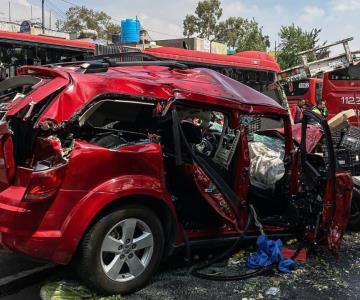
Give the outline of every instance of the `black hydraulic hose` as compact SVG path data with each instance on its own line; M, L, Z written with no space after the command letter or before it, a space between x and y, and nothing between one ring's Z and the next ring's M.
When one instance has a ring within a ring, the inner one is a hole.
M207 274L202 273L194 271L191 272L192 275L199 278L207 280L218 281L236 281L248 279L257 276L265 274L273 270L275 266L271 265L266 267L257 269L254 271L247 273L245 273L240 275L228 276L223 276Z
M233 281L244 280L256 276L267 273L275 267L273 265L262 268L256 270L251 272L238 275L226 276L206 274L199 272L202 270L210 266L231 256L233 252L237 249L240 244L245 238L246 233L248 230L254 218L252 211L250 209L250 215L247 223L242 234L231 247L227 251L197 267L194 267L190 272L190 274L196 277L203 279L217 281Z

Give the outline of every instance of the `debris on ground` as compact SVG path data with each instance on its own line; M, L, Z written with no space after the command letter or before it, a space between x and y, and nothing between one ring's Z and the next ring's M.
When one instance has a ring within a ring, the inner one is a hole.
M270 295L275 296L280 292L280 289L277 287L270 287L265 293L266 295Z
M265 276L259 276L241 281L222 282L202 280L194 277L189 274L190 267L209 259L209 252L204 253L198 252L193 254L198 258L190 265L183 262L181 256L171 258L155 276L152 282L145 288L133 294L124 296L124 300L180 300L184 299L195 300L230 300L251 299L255 300L270 299L305 299L309 300L326 299L358 299L360 294L360 250L360 233L348 233L344 236L344 240L337 259L329 252L319 247L315 253L309 254L306 263L298 262L297 268L290 273L281 273L276 270ZM207 273L213 273L220 272L224 275L242 274L249 271L246 266L246 258L255 251L255 247L242 248L229 259L203 271ZM272 288L279 288L276 296L265 293ZM93 298L97 300L117 300L122 298L113 298ZM214 255L218 254L210 252ZM60 298L52 298L59 300Z
M275 241L270 239L265 235L260 235L257 239L258 251L247 258L247 266L253 269L262 268L270 266L277 264L279 271L286 273L290 273L295 267L295 261L291 259L285 259L282 254L282 250L283 244L281 240L279 239Z
M43 300L122 300L122 297L117 295L105 297L97 295L85 287L81 285L76 282L66 281L62 281L58 282L52 282L45 285L41 288L40 293L40 298Z
M265 276L259 276L241 281L222 282L210 281L195 278L188 274L188 266L180 266L174 269L173 262L167 268L155 276L154 281L146 288L134 294L125 297L126 300L152 300L163 299L172 300L189 299L196 300L209 299L228 300L251 299L255 300L268 299L305 299L309 300L326 299L357 299L360 292L360 287L358 283L360 279L360 233L349 233L344 236L344 240L339 253L339 259L335 258L331 253L321 247L317 249L316 253L309 254L306 263L298 262L297 268L290 273L281 273L276 270ZM223 263L213 266L204 272L218 271L225 275L241 274L247 272L246 263L246 258L255 251L255 247L248 247L240 250ZM289 243L283 243L289 246L295 246L299 242L294 240ZM266 294L271 291L276 294ZM206 255L203 259L207 259Z
M231 266L236 266L240 264L241 263L245 263L246 261L247 256L247 252L244 250L240 250L240 251L236 253L229 258L227 266L228 264L229 268Z
M298 243L298 239L292 239L288 240L285 244L287 246L289 246L294 245Z

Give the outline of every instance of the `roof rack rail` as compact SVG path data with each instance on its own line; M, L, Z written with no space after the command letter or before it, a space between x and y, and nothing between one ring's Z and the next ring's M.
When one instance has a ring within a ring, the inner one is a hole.
M79 68L76 72L81 73L87 74L90 73L94 73L107 72L109 67L109 65L107 62L95 61L88 61L90 62L85 62L81 64Z
M66 61L61 61L57 63L53 63L44 65L42 65L48 67L63 66L72 65L76 65L88 62L99 61L108 62L110 66L112 66L119 62L130 62L153 61L165 61L163 60L151 55L140 52L123 52L125 53L104 54L102 55L90 56L86 59L81 60L77 61L78 60Z
M89 57L93 60L94 59L113 59L119 62L124 62L139 61L139 59L141 59L140 61L161 61L166 60L153 56L153 55L141 52L137 52L133 51L135 52L127 52L112 54L106 54L93 56Z
M169 69L186 69L189 67L185 64L170 60L165 60L137 61L124 61L116 62L112 57L113 55L106 55L103 57L95 59L91 56L91 60L75 61L71 62L64 62L46 65L43 65L51 68L65 66L77 66L80 68L76 71L79 73L94 73L107 72L109 67L115 67L138 66L160 66L169 67Z
M119 62L112 66L118 67L125 66L161 66L168 67L171 69L188 69L188 66L185 64L170 60L165 60L163 61L141 61L135 62L137 61L129 62Z

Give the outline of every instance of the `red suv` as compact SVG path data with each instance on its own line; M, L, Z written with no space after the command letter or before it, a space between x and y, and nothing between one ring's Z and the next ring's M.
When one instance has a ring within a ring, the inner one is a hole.
M109 294L133 292L145 286L163 259L182 246L204 246L237 239L243 232L249 217L249 208L253 207L268 236L302 236L310 242L322 242L332 249L337 249L347 224L353 182L349 174L337 171L329 129L326 122L310 114L305 114L303 123L292 128L287 111L270 98L238 82L208 69L188 69L183 65L172 62L115 63L104 60L40 67L22 67L15 78L0 83L0 108L2 119L0 126L0 244L13 251L60 264L75 263L83 282L101 292ZM245 234L255 238L257 231L253 225Z

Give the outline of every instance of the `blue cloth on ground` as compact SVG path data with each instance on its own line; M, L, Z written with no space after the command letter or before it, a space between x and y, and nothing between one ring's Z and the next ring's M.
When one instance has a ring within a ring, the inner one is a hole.
M278 263L278 267L279 271L287 273L294 269L295 265L295 261L291 259L284 259L281 252L283 246L282 241L278 239L277 241L269 240L266 235L260 235L257 239L258 250L256 254L249 256L247 262L247 266L250 268L256 268L269 266L273 264Z

